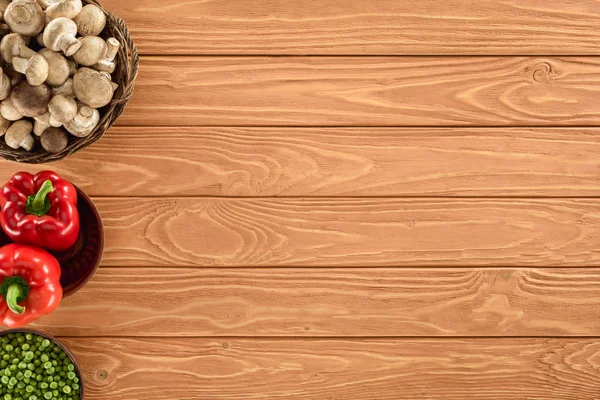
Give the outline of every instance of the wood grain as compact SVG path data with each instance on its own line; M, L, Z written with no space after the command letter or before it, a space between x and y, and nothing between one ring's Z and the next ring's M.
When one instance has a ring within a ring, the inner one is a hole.
M261 0L204 0L200 1L178 0L139 0L135 1L103 0L102 4L111 11L125 18L142 53L147 54L282 54L310 55L358 54L367 55L434 54L445 55L468 54L495 55L598 54L600 14L597 1L571 0L564 3L541 0L511 1L491 0L426 0L417 2L405 0L351 1L345 0L305 0L296 2Z
M471 339L423 340L410 339L350 340L329 340L177 339L151 339L79 338L66 341L83 365L87 400L113 400L148 399L159 400L268 399L405 400L426 399L487 399L494 400L539 399L596 400L600 386L600 342L596 339L567 340L563 339Z
M105 222L106 241L103 265L122 266L353 266L359 267L376 266L600 266L600 201L595 199L566 200L537 200L517 199L499 200L445 199L337 198L291 199L170 199L109 198L96 201Z
M34 327L56 335L79 336L195 336L298 336L302 337L329 336L396 336L594 336L600 331L600 271L596 269L249 269L163 269L105 268L100 270L91 282L75 296L65 299L55 312L37 322Z
M568 57L552 58L496 57L278 57L144 57L134 97L120 121L121 125L168 125L281 126L449 126L600 125L600 58Z
M102 140L62 162L53 164L52 168L94 196L394 196L600 196L600 172L597 156L600 152L600 130L593 128L523 128L513 129L491 128L169 128L118 127L111 130ZM5 182L16 170L14 163L0 161L0 182ZM43 170L49 166L26 167L31 171Z

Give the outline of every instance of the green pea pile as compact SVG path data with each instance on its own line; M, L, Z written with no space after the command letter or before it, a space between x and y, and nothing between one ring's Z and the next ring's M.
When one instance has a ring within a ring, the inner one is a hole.
M58 346L44 337L29 333L9 333L1 337L0 342L0 400L80 400L80 381L75 371L75 367L66 353Z

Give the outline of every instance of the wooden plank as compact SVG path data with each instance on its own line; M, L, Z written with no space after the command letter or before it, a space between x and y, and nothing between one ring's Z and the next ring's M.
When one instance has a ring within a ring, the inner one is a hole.
M115 269L101 269L91 282L75 296L65 299L56 311L35 324L36 328L57 335L81 336L303 336L552 336L592 336L600 332L600 271L596 269L261 269Z
M339 0L306 0L294 2L262 0L207 0L199 1L177 0L141 0L125 2L121 0L102 0L103 6L126 19L142 54L317 54L321 55L348 54L376 55L429 54L449 55L464 54L495 55L598 54L600 12L596 2L587 0L571 0L567 2L554 2L543 0L513 1L489 0L426 0L417 2L405 0L380 0L376 2Z
M97 201L105 223L106 237L104 265L123 266L354 266L600 266L600 199L535 200L521 199L493 200L453 199L333 198L293 199L242 199L200 198L177 199L105 198Z
M154 400L189 399L207 400L220 399L236 400L259 399L320 399L353 400L376 399L449 399L453 400L474 399L506 400L523 399L597 400L600 388L599 361L600 343L598 339L567 340L563 339L450 339L446 340L416 339L327 340L179 339L149 339L79 338L66 341L83 365L87 400L129 400L133 398Z
M600 130L593 128L522 128L514 129L492 128L243 128L150 128L116 127L99 142L62 162L53 164L52 168L77 184L93 196L432 196L600 196L600 189L597 156L600 152ZM0 182L6 181L16 170L12 162L0 162ZM26 167L31 171L47 169L45 165Z
M175 126L188 125L265 126L446 126L600 125L600 58L450 57L289 57L279 58L257 57L144 57L134 97L120 121L120 125L145 125Z

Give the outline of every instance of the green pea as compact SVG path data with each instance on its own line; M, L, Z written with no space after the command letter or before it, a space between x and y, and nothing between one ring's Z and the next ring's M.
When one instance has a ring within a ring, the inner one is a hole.
M42 343L42 347L46 348L50 346L51 342L47 339L43 339L41 345Z
M9 380L9 385L15 386L18 382L19 381L15 378L17 377L11 377Z
M51 389L56 389L58 386L57 382L51 382L49 386L50 386Z
M27 386L26 386L25 390L30 393L34 391L35 390L33 386L29 385Z
M30 351L29 351L25 354L25 358L28 362L29 361L33 360L35 356L34 352Z
M24 343L21 347L23 351L28 351L30 349L30 345L28 343Z
M2 376L0 379L1 382L6 385L9 383L10 378L7 376Z
M52 367L47 369L47 373L52 375L53 374L55 373L55 369L56 368Z
M76 377L76 374L73 372L68 372L67 377L72 380Z
M33 373L31 370L27 370L22 374L27 378L28 378L32 377Z
M23 362L21 362L18 364L18 368L21 369L26 369L27 367L27 363Z
M7 393L4 397L5 400L12 400L12 395Z
M73 372L75 369L75 368L74 364L71 363L67 365L67 367L68 371L69 371Z

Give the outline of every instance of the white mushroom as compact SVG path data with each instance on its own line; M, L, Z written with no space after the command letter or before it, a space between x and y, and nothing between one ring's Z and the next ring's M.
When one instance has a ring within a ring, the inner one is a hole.
M0 137L3 136L11 125L12 123L12 121L10 121L1 116L0 117Z
M62 17L73 19L78 16L82 9L82 0L62 0L48 6L46 9L46 15L52 20L57 18Z
M100 108L109 104L113 97L115 88L114 90L113 82L101 72L88 68L80 68L75 74L73 80L73 88L76 96L80 101L93 108Z
M117 39L113 37L114 38L110 38L106 41L108 49L105 57L98 62L92 67L98 70L107 72L111 74L115 71L116 67L115 59L117 55L120 45Z
M40 6L35 0L14 0L7 7L4 14L4 18L11 31L17 33L27 36L36 36L43 30L46 23L46 16L43 9Z
M4 72L2 68L0 68L0 100L2 100L6 99L10 95L11 87L12 87L10 77L7 76Z
M32 123L26 120L21 120L14 123L10 126L6 132L5 137L5 141L8 146L14 149L22 148L28 151L32 150L35 144L35 140L31 134L33 128Z
M10 97L0 102L0 115L4 118L10 121L17 121L23 119L24 115L19 112L14 106Z
M19 57L17 56L13 57L13 68L18 72L25 74L26 78L30 85L34 86L38 86L44 83L48 77L49 73L49 64L43 56L39 54L35 54L34 56L28 59Z
M3 60L7 63L12 64L12 60L16 52L18 56L25 58L30 58L37 53L27 47L27 40L20 34L14 33L4 36L0 42L0 51Z
M33 133L37 136L40 137L46 129L47 129L53 126L50 123L50 114L49 112L42 115L43 116L34 117Z
M79 110L77 115L72 121L65 124L64 126L68 132L77 137L86 137L90 135L99 123L100 117L99 111L90 107L86 106L82 106Z
M106 15L99 7L91 4L85 6L79 14L74 20L77 25L78 31L81 36L99 36L106 26Z
M11 0L0 0L0 21L4 21L4 14L6 9L10 4L13 1Z
M40 34L36 36L36 41L40 47L46 47L43 38L43 33L40 33Z
M40 116L48 112L48 105L51 99L51 90L44 84L36 86L30 85L27 81L23 81L13 88L10 97L13 105L20 114L31 118Z
M77 27L74 21L67 18L61 17L53 20L47 25L44 33L43 40L46 45L46 47L54 51L63 51L65 55L69 57L79 50L81 44L77 39L75 35L77 34Z
M51 116L49 122L54 127L59 127L68 122L72 121L78 113L78 106L75 100L71 97L67 97L63 95L55 95L51 100L48 106L49 112Z
M72 57L74 61L83 66L91 67L97 63L107 55L108 47L107 42L102 38L95 36L87 36L80 39L81 45L80 49Z
M49 73L45 83L54 87L63 85L69 78L71 74L71 70L74 66L74 64L59 53L46 48L39 51L39 54L45 58L49 66Z
M73 79L69 78L63 85L56 87L53 88L52 91L54 95L58 95L61 94L70 97L74 97L75 95L73 88Z
M47 152L52 153L58 153L62 151L67 147L68 143L68 138L66 133L62 129L58 128L50 128L45 130L41 136L41 140L40 141L42 146Z

